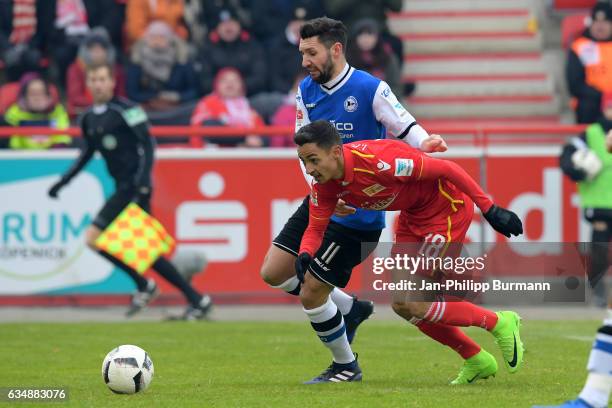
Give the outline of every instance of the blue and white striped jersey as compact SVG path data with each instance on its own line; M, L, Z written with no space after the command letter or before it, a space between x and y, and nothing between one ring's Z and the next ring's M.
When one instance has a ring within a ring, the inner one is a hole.
M341 135L344 143L366 140L385 138L387 132L406 141L411 145L418 148L423 140L428 136L427 132L417 124L414 118L402 105L385 82L363 71L355 69L346 64L342 72L335 78L324 84L317 83L308 76L301 82L296 97L296 114L295 131L313 121L322 119L332 122ZM332 220L348 227L361 230L377 230L385 227L384 213L357 209L356 214L345 217L333 217ZM307 175L309 183L313 180Z

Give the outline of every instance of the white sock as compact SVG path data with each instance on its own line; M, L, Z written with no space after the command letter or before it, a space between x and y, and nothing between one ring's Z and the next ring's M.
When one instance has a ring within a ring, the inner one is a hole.
M612 387L612 376L595 373L590 373L588 377L585 385L579 397L595 408L607 408L610 394Z
M589 373L585 386L579 396L581 398L594 407L608 407L609 398L612 390L612 335L608 334L611 326L607 325L599 329L594 342L587 366Z
M323 305L313 309L304 309L311 322L313 328L326 347L329 348L333 355L333 359L336 363L345 364L353 362L355 358L346 336L346 331L342 315L335 303L329 297Z
M347 315L350 311L352 307L354 302L354 298L338 288L334 288L330 295L333 302L336 304L342 315Z
M293 276L284 282L279 285L276 286L270 285L272 288L276 288L297 296L299 295L299 289L301 285L301 284L297 276Z

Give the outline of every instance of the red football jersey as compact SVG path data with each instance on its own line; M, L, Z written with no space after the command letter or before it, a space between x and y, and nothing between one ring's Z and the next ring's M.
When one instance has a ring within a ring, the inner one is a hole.
M428 223L433 219L445 219L457 210L457 205L464 202L466 193L484 213L494 204L476 182L456 163L431 157L402 142L394 140L364 140L343 145L344 169L344 180L331 180L323 184L313 183L311 195L309 225L303 237L300 252L307 252L312 255L319 247L325 230L333 213L338 199L342 199L352 206L372 210L402 210L415 225Z

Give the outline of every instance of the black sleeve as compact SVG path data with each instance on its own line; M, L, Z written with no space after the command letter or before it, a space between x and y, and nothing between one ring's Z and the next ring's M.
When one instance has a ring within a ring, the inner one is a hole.
M83 147L79 156L70 168L62 177L62 181L67 184L78 174L89 161L93 156L95 149L90 141L89 141L86 133L84 124L85 120L81 120L81 130L84 141Z
M154 159L154 142L149 130L147 123L141 123L134 126L131 129L135 135L139 143L139 149L138 153L139 157L139 163L137 171L134 177L134 187L151 187L151 176Z
M579 98L601 98L601 92L587 84L585 70L583 65L576 53L572 50L569 50L568 60L566 68L566 77L569 90L572 96Z
M582 170L576 169L572 161L572 155L578 150L577 143L580 143L580 139L584 143L586 139L586 135L583 132L578 138L573 138L567 143L563 147L562 152L559 158L560 167L565 175L569 177L573 181L577 182L585 180L587 174Z

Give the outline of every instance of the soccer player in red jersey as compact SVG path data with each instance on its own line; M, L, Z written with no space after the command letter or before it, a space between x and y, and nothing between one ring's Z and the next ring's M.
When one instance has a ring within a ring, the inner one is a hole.
M493 228L507 237L522 234L522 223L515 213L495 205L474 180L456 163L431 157L401 142L392 140L364 140L343 145L337 130L328 121L316 121L299 129L294 139L298 147L298 154L308 172L315 180L311 195L309 224L303 237L296 265L298 276L304 282L300 295L303 306L310 309L323 305L333 287L316 275L309 265L322 240L323 235L339 197L355 207L377 210L401 210L395 243L427 243L434 236L443 237L447 243L463 242L473 215L473 202L477 205ZM412 299L394 299L392 306L395 312L416 326L422 332L437 341L454 349L465 361L460 373L450 384L469 384L497 373L497 362L492 356L461 331L459 327L474 326L484 328L492 333L501 349L507 367L512 374L522 365L523 347L519 334L520 318L515 312L493 312L466 301L446 301L438 299L412 301Z

